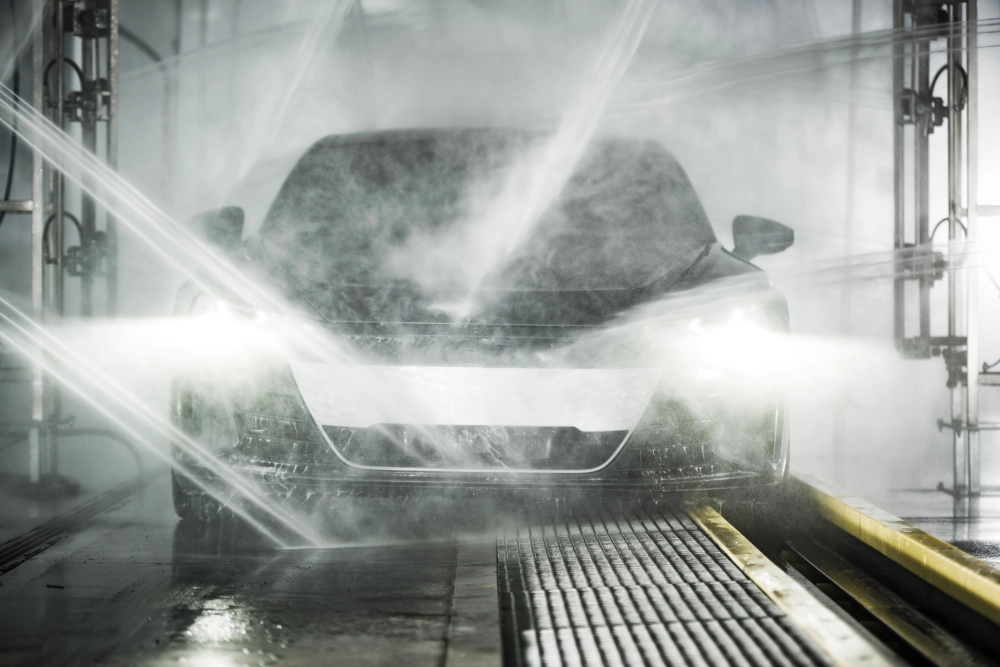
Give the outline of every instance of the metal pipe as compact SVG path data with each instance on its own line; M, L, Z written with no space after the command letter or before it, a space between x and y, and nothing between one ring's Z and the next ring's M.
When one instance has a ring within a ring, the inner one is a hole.
M81 213L80 218L83 231L81 246L85 260L81 277L81 304L80 308L82 316L90 316L93 312L93 268L89 260L91 247L96 229L96 206L94 200L87 192L86 182L81 198ZM88 151L96 152L97 134L97 109L92 109L85 103L81 112L81 143ZM95 38L83 38L82 43L82 60L84 99L87 99L86 91L96 84L97 77L94 70L96 65L94 56ZM84 175L85 182L88 177Z
M968 431L958 427L962 423L964 408L963 402L964 394L964 388L960 385L951 389L951 408L953 451L953 493L957 496L966 495L969 486L968 473L967 443L969 435Z
M958 73L958 60L961 56L961 38L957 29L960 23L960 9L951 3L947 6L948 30L946 45L946 65L948 80L947 98L948 102L947 173L949 255L953 261L947 276L948 295L947 306L948 337L958 336L958 314L961 276L955 263L959 254L955 248L959 223L962 172L961 157L961 141L962 137L960 104L961 88ZM968 493L970 486L969 463L969 445L974 435L966 427L963 438L955 428L954 447L954 491L956 495ZM964 416L963 395L967 390L962 383L952 389L952 420L955 425L962 424Z
M961 150L962 129L961 124L961 83L958 73L958 61L961 57L961 37L958 31L961 8L954 4L949 4L947 8L948 20L948 32L946 58L948 85L948 222L949 254L953 260L957 259L954 244L957 238L961 205L961 183L962 179ZM959 292L959 271L948 271L948 310L947 314L948 336L955 336L959 334L957 329Z
M903 26L903 0L894 0L893 15L893 95L894 129L894 250L898 257L905 245L905 148L904 144L905 136L903 120L902 97L904 86L904 44L901 33ZM905 339L905 282L901 271L897 269L894 273L894 335L897 345L902 345Z
M8 213L31 213L34 209L34 202L31 200L7 200L5 201L0 201L0 211L4 211Z
M929 114L923 113L916 117L914 136L915 198L916 243L921 249L929 245L929 136L932 120ZM929 71L930 47L928 39L922 39L915 44L916 72L916 80L912 83L918 100L926 99L930 88ZM919 334L922 339L931 336L930 323L930 289L932 285L932 277L922 275L919 280Z
M50 242L43 227L43 245L53 244L54 250L51 256L54 263L47 266L47 286L48 290L44 319L49 322L61 318L62 275L64 235L61 194L62 186L61 173L50 164L48 170L49 200L52 204L53 229ZM61 129L61 115L65 85L65 64L62 39L63 16L58 3L47 3L46 9L52 12L52 17L45 17L48 26L47 53L56 53L54 72L56 79L54 108L52 122ZM52 475L58 474L58 435L54 426L58 422L61 411L61 398L58 384L46 383L44 396L46 403L44 410L46 425L45 431L46 471ZM45 84L49 82L43 70L43 80ZM52 107L52 99L43 101Z
M967 121L967 220L966 247L974 251L978 240L978 64L978 0L966 0L967 35L966 39L967 53L968 96L966 105ZM967 358L967 420L969 435L969 488L971 495L981 494L979 423L979 345L978 270L968 269L966 278Z
M31 243L32 249L31 272L31 289L32 315L35 321L41 323L44 316L44 262L43 245L44 223L44 157L35 148L32 152L31 185L31 197L34 203L31 213ZM44 442L45 402L44 385L45 381L43 369L37 362L32 367L31 396L31 416L32 426L29 432L29 481L37 484L41 479L45 464L43 446ZM32 105L37 112L44 113L43 85L44 59L44 30L45 22L40 14L44 9L44 5L35 3L34 32L32 39Z
M107 56L107 77L109 89L108 110L108 117L106 129L106 160L111 169L117 169L118 154L119 124L118 114L119 90L119 0L109 0L109 24ZM106 311L108 315L113 315L117 312L118 290L118 274L117 257L118 245L117 222L109 212L106 218L106 238L107 242L106 253L106 286L107 294Z
M65 272L64 262L65 246L64 222L65 198L65 185L61 172L52 170L54 211L55 216L54 229L55 263L52 284L52 308L59 318L64 314ZM57 80L55 114L54 123L60 130L65 131L65 34L64 15L60 4L55 4L55 34L54 39L57 62L55 69Z
M176 192L175 194L178 109L178 85L177 81L181 42L181 35L183 15L182 0L175 0L175 34L172 45L173 57L169 59L170 65L166 68L165 105L166 116L165 121L165 141L163 163L163 174L162 178L163 190L162 196L171 206L176 205Z
M852 48L849 83L849 102L847 124L847 138L844 243L844 255L849 258L853 255L855 169L857 110L856 89L858 74L857 56L858 58L857 43L861 29L861 16L862 4L861 0L852 0ZM847 395L840 399L835 411L832 444L832 456L834 464L834 481L838 484L843 483L845 463L845 449L847 406ZM842 337L850 334L853 295L850 282L846 280L841 287L840 302L840 321L839 332ZM360 2L356 6L360 8Z

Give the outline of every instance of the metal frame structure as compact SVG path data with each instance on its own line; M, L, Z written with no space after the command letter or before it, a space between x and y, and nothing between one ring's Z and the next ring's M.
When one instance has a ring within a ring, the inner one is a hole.
M978 217L1000 212L978 204L978 0L894 0L894 28L897 34L893 49L894 115L894 245L896 260L894 288L894 331L897 348L904 357L919 359L942 355L946 363L951 399L950 421L939 421L939 426L951 428L953 436L953 493L956 497L981 494L979 392L981 385L1000 385L1000 375L979 371L978 277L975 264ZM947 123L947 216L932 226L930 211L930 133ZM931 287L940 279L947 279L947 333L943 336L932 333ZM945 64L931 77L931 44L945 40ZM934 232L946 222L949 242L947 255L933 250ZM935 95L935 85L941 76L947 76L946 99ZM910 336L906 326L916 300L916 334ZM916 299L908 293L907 285L916 283Z
M33 4L31 105L37 112L48 115L53 124L65 132L71 123L80 123L82 145L97 154L100 123L105 125L104 157L111 167L116 167L118 151L119 0L51 0ZM95 277L105 278L105 312L113 316L117 307L117 238L115 220L107 214L103 230L98 228L98 210L93 197L81 190L78 217L69 212L64 178L35 150L32 155L30 200L0 202L7 213L25 213L31 216L31 291L32 317L38 322L56 322L65 314L65 275L81 278L80 315L93 316ZM35 364L26 374L23 369L2 369L0 381L30 381L31 393L31 422L0 424L0 432L26 436L29 444L29 483L52 493L73 489L74 484L58 476L57 458L59 438L82 436L101 437L133 447L118 434L109 430L72 428L72 419L62 415L59 387L48 381L41 367ZM79 245L67 247L65 229L67 219L73 223L79 238ZM66 76L68 64L78 78L77 89L70 91ZM80 64L70 57L73 47L79 47Z

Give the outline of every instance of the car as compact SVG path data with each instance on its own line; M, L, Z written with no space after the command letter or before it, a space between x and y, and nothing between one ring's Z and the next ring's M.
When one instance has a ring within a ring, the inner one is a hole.
M670 323L696 342L739 317L775 335L789 330L788 303L750 259L791 246L793 231L777 222L742 215L734 220L734 250L723 249L683 168L658 141L605 136L593 139L556 200L523 241L472 285L448 265L460 226L472 196L485 197L514 161L546 140L538 132L499 128L446 128L383 131L331 136L318 140L302 155L282 185L257 233L244 238L242 209L229 207L200 215L192 224L217 248L284 297L344 355L332 361L308 354L272 363L250 356L219 374L186 373L175 380L170 411L175 426L216 462L278 497L307 501L355 496L488 494L513 498L665 494L688 489L762 488L779 483L787 471L788 431L781 396L764 381L734 393L727 372L683 367L683 360L643 362L649 329L642 314ZM174 447L173 502L179 516L206 519L218 513L228 484L188 448ZM180 287L174 312L188 317L215 310L265 326L272 313L256 312L231 293L211 289L202 281ZM470 293L480 306L460 313L453 306ZM636 332L646 332L642 346L630 342Z

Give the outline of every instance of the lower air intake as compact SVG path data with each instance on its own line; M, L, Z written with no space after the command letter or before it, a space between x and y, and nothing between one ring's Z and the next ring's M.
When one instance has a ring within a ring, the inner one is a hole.
M324 430L335 448L352 464L375 467L440 469L449 468L486 470L531 469L555 471L587 470L599 467L609 461L626 436L628 431L583 432L576 428L479 426L434 426L381 424L366 428L350 428L325 426Z

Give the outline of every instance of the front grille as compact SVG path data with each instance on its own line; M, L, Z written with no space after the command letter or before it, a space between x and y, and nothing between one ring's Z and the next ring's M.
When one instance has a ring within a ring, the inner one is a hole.
M325 432L342 456L353 464L378 467L489 469L582 470L599 467L609 460L627 435L627 431L583 432L576 428L484 426L433 426L382 424L367 428L324 427Z
M773 405L769 423L752 414L727 419L725 412L708 410L672 398L656 391L633 431L584 431L570 427L522 427L514 426L378 424L368 428L317 426L288 366L255 368L230 382L227 390L236 436L235 453L254 461L273 463L312 464L337 460L330 445L350 464L372 468L493 471L522 470L579 472L601 468L601 477L647 482L680 483L729 479L734 475L766 473L774 456L780 455L780 433L774 431ZM721 426L726 425L732 435L719 439ZM221 407L217 421L225 418Z
M819 651L689 518L678 513L658 512L651 514L640 513L623 518L604 515L571 516L563 520L539 522L497 540L498 564L505 665L565 664L774 665L805 665L828 664Z

